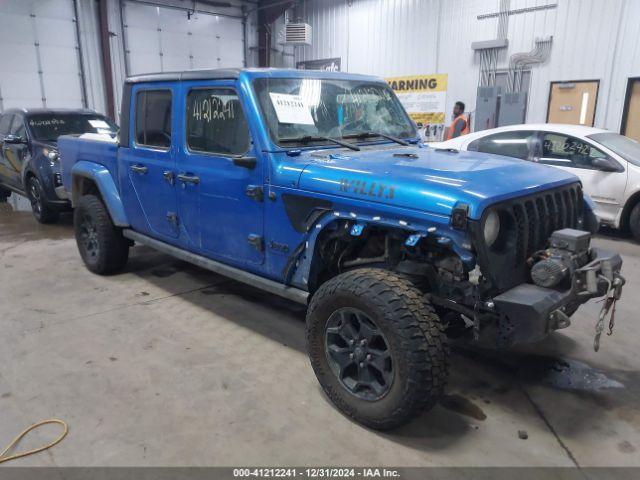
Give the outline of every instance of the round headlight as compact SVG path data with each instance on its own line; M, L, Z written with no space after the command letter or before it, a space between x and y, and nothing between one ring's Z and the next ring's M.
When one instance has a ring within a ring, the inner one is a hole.
M485 242L488 247L492 246L496 240L499 234L500 228L500 219L498 213L494 211L490 211L485 220L483 233Z

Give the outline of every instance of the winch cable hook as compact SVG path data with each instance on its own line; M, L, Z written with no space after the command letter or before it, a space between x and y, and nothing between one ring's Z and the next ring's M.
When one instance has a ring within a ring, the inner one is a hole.
M598 277L606 281L608 286L606 295L602 301L604 302L599 315L595 328L596 334L594 338L594 350L599 352L600 338L605 326L605 320L610 311L611 313L609 319L609 330L607 335L612 335L615 323L615 319L616 303L620 296L621 289L625 282L622 277L616 277L613 282L604 276L599 274Z

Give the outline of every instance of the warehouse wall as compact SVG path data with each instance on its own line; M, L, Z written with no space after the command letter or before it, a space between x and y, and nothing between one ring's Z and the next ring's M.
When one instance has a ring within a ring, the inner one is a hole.
M119 115L123 81L128 76L142 73L210 68L251 66L257 65L257 21L255 12L244 18L246 12L255 8L256 4L250 0L228 0L229 7L213 6L202 3L196 3L197 11L187 14L193 7L193 2L180 0L107 0L107 8L113 83L117 119Z
M5 0L0 3L0 91L0 110L15 107L63 107L80 108L85 106L104 112L104 95L101 66L99 58L100 46L97 36L97 0Z
M107 92L102 64L102 42L100 34L100 2L96 0L0 0L0 110L15 107L55 107L78 108L85 106L107 114ZM103 0L106 6L115 114L118 121L123 81L126 76L143 72L223 67L257 66L257 0L227 0L230 6L213 6L197 2L197 11L187 15L194 3L190 0ZM245 13L254 10L245 19Z
M313 45L295 47L295 56L290 60L289 65L302 60L341 57L343 70L384 76L439 73L448 73L447 111L451 111L456 100L461 100L474 107L479 73L479 60L470 47L472 42L497 38L498 18L478 20L476 16L499 11L499 0L302 0L295 14L313 27ZM550 61L533 69L527 122L544 122L546 118L550 81L559 81L600 79L595 125L619 131L622 114L627 77L640 75L640 48L637 40L640 36L640 0L510 0L510 10L557 3L557 8L519 14L510 16L508 28L509 51L498 58L498 69L507 69L510 54L533 50L535 37L554 35Z

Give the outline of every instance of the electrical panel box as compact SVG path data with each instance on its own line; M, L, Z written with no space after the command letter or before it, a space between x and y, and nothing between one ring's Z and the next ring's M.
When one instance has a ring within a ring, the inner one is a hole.
M503 93L500 100L499 115L498 126L503 126L520 124L525 123L526 118L527 92L510 92L508 93Z
M477 94L474 131L479 131L497 127L498 123L500 105L499 102L502 91L502 88L498 86L483 86L478 87Z

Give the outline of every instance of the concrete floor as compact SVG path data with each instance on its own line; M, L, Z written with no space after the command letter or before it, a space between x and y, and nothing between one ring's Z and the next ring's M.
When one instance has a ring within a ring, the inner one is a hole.
M0 204L0 444L4 444L25 427L41 419L56 417L69 422L70 436L48 452L18 460L13 465L93 466L98 465L215 465L562 466L640 466L640 362L637 318L640 307L640 246L619 235L600 236L595 244L622 252L628 284L618 311L615 336L603 336L600 353L592 351L594 323L600 305L592 302L578 311L571 328L519 353L504 355L456 348L446 398L436 408L396 432L384 434L368 430L342 417L323 396L304 353L304 308L183 263L143 247L134 248L126 273L110 277L93 276L84 268L75 248L70 217L53 226L38 225L28 213ZM26 449L56 435L53 427L26 440ZM518 439L518 430L527 430L527 440Z

